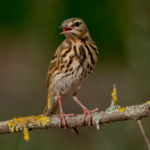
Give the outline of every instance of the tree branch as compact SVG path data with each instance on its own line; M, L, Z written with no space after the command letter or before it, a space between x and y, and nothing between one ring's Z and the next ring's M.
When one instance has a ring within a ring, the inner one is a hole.
M143 105L138 105L122 107L117 105L117 94L115 85L112 86L114 86L112 94L111 92L112 98L111 106L104 111L91 113L92 119L91 125L95 125L98 130L100 128L100 124L104 124L119 121L132 120L136 120L139 124L141 128L140 122L138 120L140 120L144 117L146 117L150 116L150 101L147 102L142 104ZM3 134L15 132L24 132L24 138L27 142L29 139L29 131L39 129L59 128L59 115L52 115L48 117L43 115L38 115L40 116L35 116L23 117L15 118L11 120L5 121L1 121L0 124L0 134ZM83 115L79 114L74 116L68 117L65 118L67 126L72 131L78 133L76 127L84 126L88 126L89 120L88 114L87 116L86 116L84 125L82 123ZM145 138L145 131L144 133L142 129L142 132ZM63 121L62 123L62 127L64 127Z
M148 139L144 130L144 128L142 124L141 120L137 120L137 121L142 133L147 145L149 150L150 150L150 144Z
M97 112L93 113L92 116L92 125L96 126L98 129L99 124L104 124L112 122L122 121L129 120L140 120L141 118L150 116L150 103L148 100L148 102L141 105L130 106L128 107L117 108L110 110L110 108L105 111ZM59 128L59 115L53 115L47 118L50 118L50 121L48 122L43 126L40 124L34 125L30 122L27 127L30 130L42 129L53 128ZM83 115L77 115L70 117L66 117L66 121L68 128L78 127L82 126L88 126L88 120L89 120L88 116L86 117L84 125L82 125L82 121ZM8 125L8 122L14 120L11 120L7 121L1 121L0 124L0 134L12 133ZM20 129L16 130L15 128L14 132L17 132L24 131ZM62 122L62 126L64 126L63 124Z

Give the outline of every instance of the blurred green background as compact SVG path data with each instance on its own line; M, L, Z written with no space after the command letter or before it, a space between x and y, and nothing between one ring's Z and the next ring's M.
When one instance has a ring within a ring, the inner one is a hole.
M0 121L11 119L15 117L33 115L37 115L42 113L46 103L46 76L49 63L56 49L65 38L63 35L58 35L62 30L58 28L65 19L76 17L82 18L86 22L91 36L99 48L99 62L92 77L81 90L79 94L79 98L88 109L93 109L97 107L101 110L105 110L110 105L111 99L111 95L113 83L116 83L117 87L119 105L126 106L144 103L150 99L150 8L150 0L85 0L87 1L79 0L41 0L1 0L0 3ZM136 121L128 121L124 122L119 122L102 125L99 132L95 127L86 128L84 127L78 128L79 132L78 136L71 132L67 132L63 129L55 129L35 131L30 132L30 139L27 144L23 139L23 133L0 135L0 150L24 150L29 149L44 150L51 149L55 150L59 149L64 150L68 149L75 150L130 150L143 150L147 149L146 144ZM70 95L63 103L64 112L69 113L82 113L82 110ZM142 119L147 134L150 139L150 133L149 129L150 117Z

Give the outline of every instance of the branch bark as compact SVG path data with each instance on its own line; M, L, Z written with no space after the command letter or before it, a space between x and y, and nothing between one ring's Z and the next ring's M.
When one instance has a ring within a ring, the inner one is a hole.
M91 125L93 125L97 127L97 129L99 129L99 125L118 121L133 120L140 120L141 118L150 116L150 101L147 102L141 105L138 105L126 107L122 107L122 108L117 105L115 106L110 106L107 110L99 112L96 112L92 114L92 121ZM53 115L49 117L51 119L43 126L40 125L42 124L36 124L28 123L27 127L29 131L31 130L42 129L55 128L59 128L59 115ZM83 115L79 114L71 117L66 117L66 122L69 129L75 128L77 127L84 126L88 126L88 122L89 120L88 116L86 117L85 122L82 126L82 122ZM0 124L0 134L12 133L7 123L11 120L7 120L9 121L1 121ZM17 129L14 129L13 133L14 132L21 132L24 130L21 128ZM62 122L62 126L64 126L63 124ZM11 121L13 121L12 119Z

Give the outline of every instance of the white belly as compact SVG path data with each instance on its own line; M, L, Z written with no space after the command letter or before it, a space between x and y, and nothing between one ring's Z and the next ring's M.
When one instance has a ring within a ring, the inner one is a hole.
M52 91L51 89L51 92L59 94L62 97L66 97L67 95L71 95L76 92L83 86L86 81L91 76L91 72L89 75L88 72L84 70L84 71L83 73L83 68L81 68L77 71L75 70L73 74L71 73L67 73L63 78L61 74L56 77L58 78L52 81L55 86L55 89L54 87Z

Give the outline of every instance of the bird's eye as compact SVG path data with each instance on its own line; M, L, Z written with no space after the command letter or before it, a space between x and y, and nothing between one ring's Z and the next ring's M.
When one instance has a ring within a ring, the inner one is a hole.
M76 22L75 25L77 28L79 26L79 22Z

